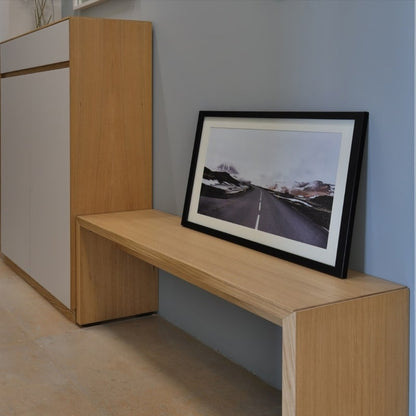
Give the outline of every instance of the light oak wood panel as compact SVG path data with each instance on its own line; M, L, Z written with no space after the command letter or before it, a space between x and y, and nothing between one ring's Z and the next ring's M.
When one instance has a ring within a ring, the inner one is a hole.
M64 61L66 62L55 63L57 64L44 65L31 68L27 69L19 70L1 74L1 78L6 78L24 75L36 73L41 72L51 71L59 69L68 68L69 66L69 61Z
M285 416L296 416L296 366L297 362L296 357L296 314L294 313L283 319L282 362L282 390L284 391L284 395L282 395L282 414Z
M296 313L296 330L295 379L291 382L296 384L296 411L286 415L307 416L408 416L408 355L409 333L409 292L406 288L401 290L361 298Z
M298 310L396 289L402 287L394 283L351 271L348 278L343 280L240 246L181 226L178 217L155 210L143 210L80 217L79 222L82 226L118 244L135 256L252 312L279 325L286 316Z
M110 212L120 210L150 208L152 201L152 109L151 92L152 86L151 23L142 22L92 19L71 20L71 53L70 57L71 79L71 161L72 173L71 182L74 192L71 203L73 215L96 212Z
M77 323L81 325L113 319L123 316L130 316L158 311L158 272L153 266L127 254L111 242L86 230L80 230L77 256L80 273L84 278L78 281L79 293L77 311Z
M150 22L125 21L106 19L75 18L70 20L71 128L71 252L75 254L75 219L77 215L84 214L148 208L152 208L152 26ZM72 256L72 293L76 293L75 282L75 256ZM72 302L73 307L77 304L74 296Z

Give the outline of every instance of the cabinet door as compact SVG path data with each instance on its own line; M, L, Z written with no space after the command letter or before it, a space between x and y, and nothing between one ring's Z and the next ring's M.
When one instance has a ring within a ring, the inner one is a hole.
M22 103L26 103L25 90L20 87L19 78L3 78L1 82L1 251L5 255L26 272L29 273L29 222L30 152L30 137L31 123L26 110L22 108Z
M61 302L70 308L70 228L69 155L69 69L61 69L7 78L2 80L2 141L9 144L2 149L2 183L2 249L5 254Z
M23 36L17 37L2 43L0 50L0 61L1 73L3 73L61 62L69 61L69 21L65 20L45 27L40 30L34 31Z
M28 75L28 82L31 87L31 103L27 103L34 117L32 131L31 151L30 202L30 272L31 276L66 306L70 308L70 174L69 160L70 156L69 145L69 68Z

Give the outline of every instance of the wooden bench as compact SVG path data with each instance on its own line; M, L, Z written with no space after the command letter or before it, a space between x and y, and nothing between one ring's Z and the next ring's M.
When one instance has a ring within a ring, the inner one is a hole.
M282 416L408 416L409 292L407 288L395 283L353 271L343 280L201 233L182 227L178 217L155 210L136 211L91 215L78 217L77 234L77 321L80 325L139 314L158 311L158 269L162 269L184 280L278 325L283 328L282 387Z

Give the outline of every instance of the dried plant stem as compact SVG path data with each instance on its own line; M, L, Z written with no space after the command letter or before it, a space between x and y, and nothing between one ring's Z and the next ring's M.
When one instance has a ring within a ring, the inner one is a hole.
M34 4L35 24L37 28L38 28L48 24L54 19L54 4L53 0L49 0L51 6L49 16L45 15L47 11L47 0L34 0Z

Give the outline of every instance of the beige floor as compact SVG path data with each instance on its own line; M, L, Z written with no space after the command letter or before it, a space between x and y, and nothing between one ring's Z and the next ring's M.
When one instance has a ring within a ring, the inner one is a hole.
M144 317L114 322L83 328L78 327L67 320L0 261L0 416L184 416L264 416L280 414L280 393L222 357L157 316Z

